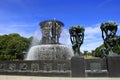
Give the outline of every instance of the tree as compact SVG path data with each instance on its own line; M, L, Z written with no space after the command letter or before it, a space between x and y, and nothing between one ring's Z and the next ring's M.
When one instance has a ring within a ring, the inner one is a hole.
M94 54L92 54L96 57L101 57L102 56L101 49L105 48L104 47L103 43L102 45L101 45L95 49Z
M0 59L5 60L21 59L23 59L25 54L24 52L27 52L28 49L31 41L31 38L27 38L23 37L16 33L11 33L13 34L5 35L0 36Z

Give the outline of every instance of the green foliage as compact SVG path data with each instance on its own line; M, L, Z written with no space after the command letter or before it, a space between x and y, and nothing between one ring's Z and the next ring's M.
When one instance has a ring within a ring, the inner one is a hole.
M101 56L102 52L101 54L101 49L105 48L103 43L102 45L96 48L94 54L92 54L96 57L101 57L102 55ZM114 50L113 48L113 52L114 52L119 55L120 55L120 49L117 44L116 46L115 44Z
M101 49L105 48L103 44L101 45L95 49L94 54L92 54L96 57L101 57Z
M0 60L8 60L19 59L23 59L25 54L25 53L22 52L27 52L28 49L32 38L27 38L21 37L19 34L15 33L11 33L13 34L5 35L0 36Z

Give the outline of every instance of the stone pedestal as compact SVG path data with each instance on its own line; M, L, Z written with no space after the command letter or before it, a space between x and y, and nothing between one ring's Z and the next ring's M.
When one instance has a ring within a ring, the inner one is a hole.
M109 77L120 77L120 56L108 56L107 59L108 69Z
M72 77L85 77L85 71L84 58L83 57L75 56L76 57L72 57L71 61L71 65Z

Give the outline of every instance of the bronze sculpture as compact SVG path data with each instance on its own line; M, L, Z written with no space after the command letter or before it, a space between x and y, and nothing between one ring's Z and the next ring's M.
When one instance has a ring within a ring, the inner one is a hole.
M81 55L80 52L80 47L83 43L84 37L84 33L85 29L82 27L78 25L79 26L74 26L70 27L69 31L70 35L70 39L72 44L72 48L74 52L75 55Z
M63 23L59 21L54 19L55 20L46 20L40 23L41 28L42 36L41 44L59 44L59 40L61 32L62 32L62 27L65 25Z
M120 36L117 36L116 34L118 27L117 23L115 22L104 22L106 23L102 23L100 27L102 32L102 39L103 37L105 49L103 49L101 50L103 55L105 56L110 55L108 56L113 56L117 55L114 51L113 49L115 48L115 45L118 45L119 48L120 44Z

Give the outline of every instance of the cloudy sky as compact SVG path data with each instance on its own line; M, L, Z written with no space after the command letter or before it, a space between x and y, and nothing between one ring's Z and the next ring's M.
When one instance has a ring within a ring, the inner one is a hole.
M82 51L86 50L90 51L95 49L96 47L100 46L103 42L102 38L101 37L100 25L102 22L111 21L116 21L119 25L120 21L120 0L1 0L0 3L0 35L2 35L12 33L19 33L21 36L28 37L35 35L39 33L39 23L44 20L52 19L56 18L58 20L62 21L65 25L60 39L61 43L71 46L71 43L69 38L69 34L68 29L69 31L70 26L75 25L80 25L84 26L85 30L85 39L83 45L82 44L81 49ZM120 34L120 27L117 33L119 36Z

